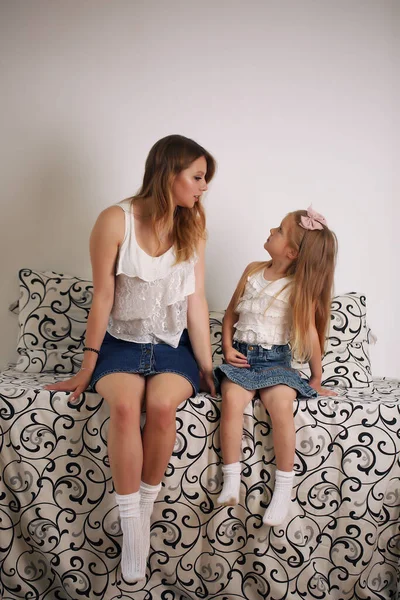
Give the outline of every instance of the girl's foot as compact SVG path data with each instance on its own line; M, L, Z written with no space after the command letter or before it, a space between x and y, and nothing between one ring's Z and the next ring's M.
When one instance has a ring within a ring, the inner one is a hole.
M241 466L239 462L222 466L223 476L223 488L220 495L217 500L217 504L232 506L236 505L239 501L240 484Z
M293 485L294 471L288 472L276 470L275 479L275 486L272 498L263 518L263 523L269 526L276 526L283 523L287 515L290 504Z

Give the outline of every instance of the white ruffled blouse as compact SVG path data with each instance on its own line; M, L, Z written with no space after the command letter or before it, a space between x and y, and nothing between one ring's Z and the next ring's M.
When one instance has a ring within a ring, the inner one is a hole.
M240 317L235 325L234 340L256 345L260 345L265 348L270 348L274 345L283 345L289 343L291 328L291 312L289 302L291 277L286 277L273 281L266 281L263 274L262 270L248 278L243 296L241 298L236 310Z
M197 260L197 255L187 261L175 264L175 253L172 247L160 257L152 257L143 251L136 242L133 213L130 200L125 200L118 204L125 212L125 236L120 248L117 261L114 303L110 316L107 331L116 338L139 343L166 343L176 349L183 331L187 326L187 297L195 291L195 278L194 267Z

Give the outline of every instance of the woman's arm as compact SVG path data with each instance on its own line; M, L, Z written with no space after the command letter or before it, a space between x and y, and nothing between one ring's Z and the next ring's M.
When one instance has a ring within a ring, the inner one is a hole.
M90 239L90 252L92 267L94 292L93 293L93 300L88 319L85 340L85 345L95 349L100 349L106 330L114 299L115 277L115 265L119 247L123 240L125 228L124 213L119 207L112 206L100 214L93 228ZM95 352L85 351L81 369L75 376L68 380L47 386L46 389L68 391L73 392L69 400L73 401L87 388L96 364L98 356Z
M187 315L188 331L194 354L203 378L212 396L216 395L213 377L212 355L210 335L209 318L209 311L205 293L205 240L200 240L198 247L198 260L195 266L195 292L188 297L188 310Z
M115 266L119 248L124 236L125 226L124 213L119 207L113 206L100 213L90 237L90 251L93 279L93 300L88 320L85 339L85 345L99 350L106 331L110 313L113 305L115 286ZM81 367L94 369L97 359L97 354L90 352L86 352Z

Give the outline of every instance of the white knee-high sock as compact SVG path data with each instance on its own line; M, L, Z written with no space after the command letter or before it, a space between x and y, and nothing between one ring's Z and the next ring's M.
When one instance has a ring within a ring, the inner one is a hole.
M157 485L152 485L141 482L140 487L140 510L142 525L143 544L146 561L150 550L150 531L151 517L153 510L155 501L161 488L161 483Z
M121 569L123 577L127 583L133 583L145 577L146 565L146 558L144 554L142 528L140 512L140 491L134 493L125 495L120 495L116 494L116 500L119 507L119 511L121 522L121 527L123 534L123 539L121 563Z
M237 504L239 501L241 466L240 462L224 465L222 466L223 476L223 488L220 495L217 500L217 504L223 504L232 506Z
M294 476L295 475L294 471L288 472L276 470L275 477L275 485L273 495L270 503L263 517L263 523L270 526L275 526L283 523L287 515L290 505Z

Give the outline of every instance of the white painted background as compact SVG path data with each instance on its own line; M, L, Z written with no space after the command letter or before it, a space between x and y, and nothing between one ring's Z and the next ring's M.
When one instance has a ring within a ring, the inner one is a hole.
M152 144L165 134L180 133L194 138L216 156L219 170L206 198L209 238L207 253L207 286L210 309L224 308L246 263L264 258L263 243L269 231L288 211L310 205L324 214L339 238L340 250L336 278L336 292L361 291L367 295L369 323L380 339L372 352L374 375L400 376L399 343L399 188L395 173L399 134L397 115L400 2L396 0L250 0L156 1L112 0L2 0L0 4L0 158L1 204L0 235L1 279L0 304L0 365L14 359L18 321L6 308L18 296L17 271L21 266L89 276L88 235L99 211L135 192L141 183L145 158Z

